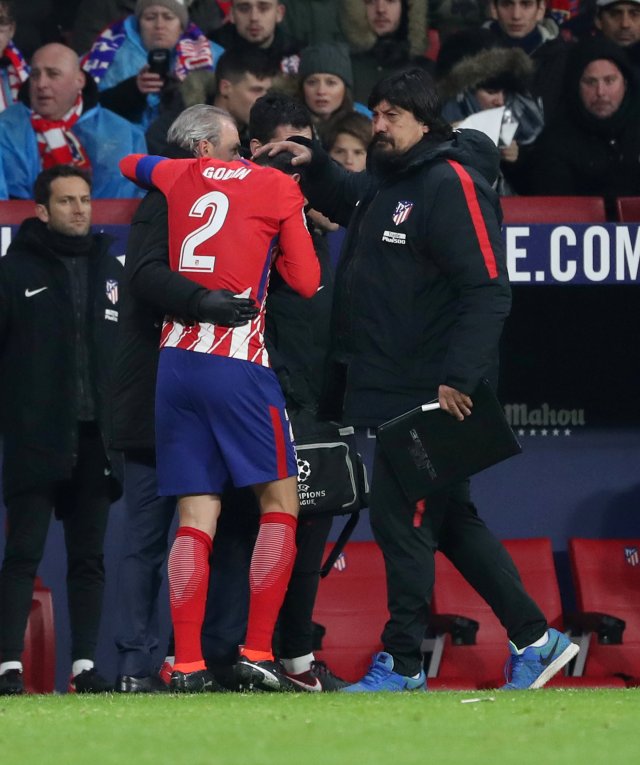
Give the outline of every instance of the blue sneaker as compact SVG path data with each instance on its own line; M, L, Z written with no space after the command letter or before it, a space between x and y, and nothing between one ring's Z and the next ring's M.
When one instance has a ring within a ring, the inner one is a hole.
M500 690L517 690L541 688L579 652L579 647L575 644L564 634L551 627L548 631L548 640L542 647L527 647L522 654L518 654L515 646L510 642L511 655L505 670L505 676L508 681Z
M364 692L393 691L426 691L426 675L422 669L418 677L403 676L393 671L394 661L392 656L384 651L374 655L372 663L367 674L357 683L341 688L340 691L353 693Z

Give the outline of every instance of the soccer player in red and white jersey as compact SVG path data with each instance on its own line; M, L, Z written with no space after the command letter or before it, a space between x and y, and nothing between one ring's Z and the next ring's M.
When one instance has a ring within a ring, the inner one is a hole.
M170 601L177 656L170 684L173 690L198 691L217 688L203 661L200 642L209 574L209 558L221 506L220 497L226 485L253 486L260 506L261 524L250 567L250 604L247 637L235 670L240 687L287 691L292 685L273 658L271 643L274 626L288 583L295 554L295 533L298 509L296 456L282 393L269 363L263 340L264 312L270 269L274 264L288 285L307 298L319 288L320 268L304 220L302 195L295 181L280 171L241 160L224 161L214 158L221 131L236 131L230 116L215 107L200 104L183 111L169 130L168 141L196 154L198 159L176 160L139 155L126 156L120 164L123 174L142 185L158 187L168 201L170 267L210 289L227 289L239 296L254 299L260 310L256 319L243 327L224 327L203 322L188 324L175 317L167 318L162 333L156 400L157 471L160 495L177 495L180 524L169 558Z

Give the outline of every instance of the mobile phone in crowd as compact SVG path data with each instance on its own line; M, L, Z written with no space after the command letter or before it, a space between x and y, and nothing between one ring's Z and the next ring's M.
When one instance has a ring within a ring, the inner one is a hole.
M153 73L157 74L163 78L167 77L169 73L170 61L170 50L165 48L155 48L150 50L149 50L147 59L149 66L149 70Z

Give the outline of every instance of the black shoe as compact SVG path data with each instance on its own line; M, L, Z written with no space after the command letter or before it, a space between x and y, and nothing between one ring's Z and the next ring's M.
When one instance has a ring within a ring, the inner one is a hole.
M312 661L309 670L298 674L294 674L290 672L286 672L287 677L295 684L295 690L309 692L328 692L337 691L350 684L348 682L334 675L328 668L325 662L321 661Z
M70 678L68 689L68 693L79 693L96 694L113 692L114 688L111 684L100 675L94 667L90 669L84 670L77 675Z
M127 675L119 675L116 680L115 691L121 693L165 693L169 691L168 687L161 679L158 675L154 675L138 677Z
M24 693L23 671L16 669L9 669L0 676L0 695L20 695Z
M311 664L311 673L317 677L322 686L322 691L327 692L337 691L351 683L333 674L324 661L314 661Z
M176 670L172 672L170 680L169 688L170 692L189 693L220 692L224 690L216 680L214 676L210 671L205 669L186 673Z
M235 666L234 671L240 690L258 690L279 692L296 690L294 685L286 674L283 665L278 661L265 660L254 662L242 655Z

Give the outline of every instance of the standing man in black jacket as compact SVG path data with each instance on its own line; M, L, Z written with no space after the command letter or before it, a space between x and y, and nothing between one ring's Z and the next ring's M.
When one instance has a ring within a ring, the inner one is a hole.
M105 450L108 381L118 316L121 264L108 253L108 237L91 234L91 186L88 174L73 166L57 165L39 174L34 187L36 217L25 220L0 265L0 362L2 366L2 421L4 436L3 488L8 520L6 547L0 578L0 694L16 694L24 692L21 657L36 571L42 557L52 511L63 521L67 554L67 580L72 642L71 691L99 692L111 689L93 665L102 605L104 582L103 543L110 504L122 493Z
M441 116L439 99L430 77L419 68L388 76L376 85L370 97L374 136L368 155L368 172L356 174L344 171L317 148L297 147L297 163L309 162L303 188L312 206L348 229L336 280L333 320L332 382L326 414L355 426L372 427L435 398L443 410L460 420L471 415L474 389L483 377L496 378L499 337L510 308L510 291L500 227L501 214L497 195L490 186L498 174L499 152L487 138L473 130L454 133ZM564 635L548 627L544 616L525 591L510 556L477 515L466 480L414 505L408 502L383 454L376 448L370 499L371 526L385 558L390 618L382 635L384 651L376 655L368 675L344 692L425 690L421 648L434 581L434 555L439 548L488 602L509 634L511 645L511 689L540 687L574 656L578 649Z

